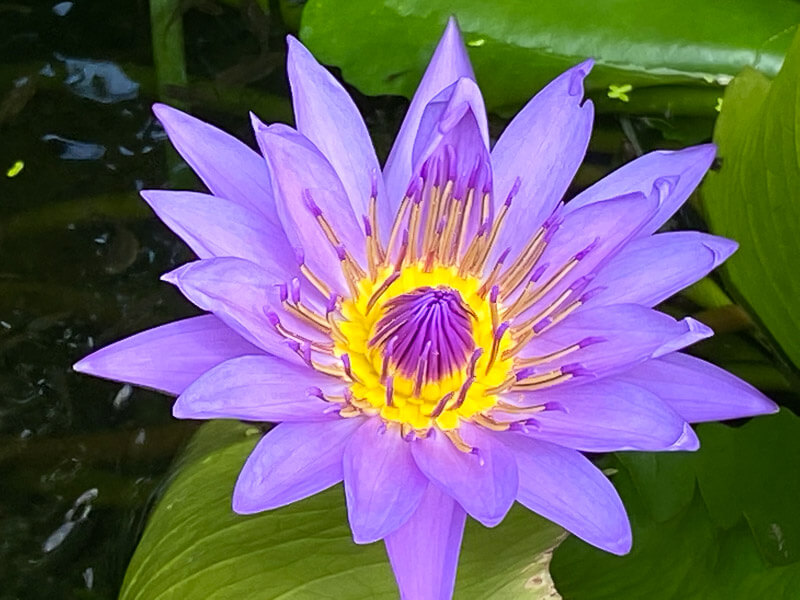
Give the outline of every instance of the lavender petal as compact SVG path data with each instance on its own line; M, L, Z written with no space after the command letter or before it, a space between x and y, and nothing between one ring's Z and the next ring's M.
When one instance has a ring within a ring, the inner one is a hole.
M402 600L450 600L452 597L466 514L456 501L433 485L429 484L415 512L405 524L385 538L385 544Z
M555 388L523 394L522 403L554 407L530 415L530 421L525 428L526 434L536 439L587 452L607 452L628 450L657 451L672 449L675 444L686 444L684 419L652 393L635 385L606 379L566 388Z
M621 304L591 308L571 314L559 323L535 337L520 353L521 358L543 356L576 345L583 346L564 356L538 366L542 372L574 364L580 365L582 371L596 378L608 376L625 370L640 362L668 354L706 338L713 334L709 328L697 321L688 317L679 321L663 313L634 304Z
M474 79L474 74L455 19L451 18L416 91L386 162L383 173L391 212L395 213L411 178L413 166L412 161L412 152L415 141L419 135L427 136L427 132L420 132L420 124L424 110L430 101L443 90L461 78ZM485 112L475 109L475 115L482 131L488 130ZM488 148L488 134L484 141Z
M699 280L726 260L736 249L738 244L732 240L699 232L681 231L658 234L634 240L599 270L590 287L602 290L588 301L585 306L622 303L634 303L652 307Z
M318 397L319 393L342 396L345 386L341 380L318 372L304 365L295 365L271 356L244 356L226 361L205 373L185 390L176 401L173 407L173 415L178 418L201 419L226 418L268 422L329 420L338 417L336 411L329 410L337 406Z
M654 151L626 164L579 194L567 204L567 213L609 197L638 191L649 196L654 188L664 185L664 192L658 210L637 235L645 236L654 232L664 224L686 200L702 179L712 162L716 153L716 146L712 144L706 144L675 151Z
M614 554L623 555L630 551L632 543L631 528L623 505L614 487L602 473L586 458L576 451L514 433L507 433L499 437L512 450L519 469L519 489L516 500L531 510L560 525L588 543Z
M289 250L288 242L282 230L251 208L222 198L189 191L147 190L140 193L162 221L184 240L200 258L223 257L236 257L248 260L287 280L299 274L296 262Z
M459 450L440 432L412 443L412 454L421 471L444 492L452 497L474 518L488 527L492 527L501 522L513 503L517 490L517 471L513 456L493 435L473 426L465 424L459 429L465 440L476 450L472 453L466 453Z
M163 276L162 279L176 286L190 301L203 310L212 312L246 339L270 354L295 362L300 360L270 323L268 316L269 312L281 308L280 292L277 284L281 281L257 265L243 259L226 257L201 260L189 263ZM300 320L292 320L291 325L299 334L311 339L323 340L320 333ZM307 295L314 297L310 289Z
M261 354L262 350L250 343L214 315L203 315L169 323L134 335L103 348L77 362L73 367L77 372L156 389L170 394L177 395L204 373L222 362L239 356Z
M655 360L648 361L616 376L617 380L632 383L651 392L659 397L689 422L702 422L741 418L777 412L779 407L751 385L722 369L703 360L681 353L673 353Z
M251 514L280 507L323 491L341 481L343 477L342 458L345 446L350 437L361 424L363 419L353 418L322 422L281 423L268 432L252 451L240 473L233 492L233 510L240 514Z
M500 233L496 247L496 254L511 246L512 258L522 250L529 238L550 215L566 191L585 155L591 133L594 111L592 101L583 101L583 81L591 69L593 61L587 60L564 72L534 96L514 118L497 141L491 155L496 181L494 198L496 212L505 200L514 185L517 177L521 178L519 191L509 213L509 219L515 226L505 227Z
M386 191L380 174L380 167L366 126L355 104L339 82L325 69L297 39L289 35L287 65L297 130L314 144L332 165L342 183L354 212L358 216L369 214L370 187L373 179L377 182L379 229L387 235L394 215L386 201Z
M350 440L344 452L343 462L345 489L349 521L355 542L360 544L373 542L382 539L403 525L415 511L428 484L427 480L418 469L411 454L409 444L395 431L389 431L379 418L367 419Z
M254 119L254 129L258 143L267 160L273 179L278 214L294 247L302 248L307 263L313 272L325 276L327 284L332 286L341 294L348 294L348 288L342 275L339 255L327 238L317 221L317 214L321 214L331 225L347 251L364 267L365 263L365 237L360 218L353 210L345 190L332 165L308 139L285 125L273 125L268 127Z

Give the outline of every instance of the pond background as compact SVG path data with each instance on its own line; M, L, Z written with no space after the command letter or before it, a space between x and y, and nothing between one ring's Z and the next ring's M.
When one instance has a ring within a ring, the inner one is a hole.
M172 287L159 281L160 274L192 258L191 252L157 220L137 194L142 188L203 188L173 151L149 107L162 98L252 143L248 114L253 109L264 122L292 120L284 69L286 32L296 32L300 7L291 2L270 2L272 10L253 1L222 3L211 0L186 0L166 12L154 30L183 25L188 83L183 84L180 63L154 62L150 8L145 1L0 2L0 460L0 600L51 598L115 598L152 503L163 486L170 463L198 426L170 418L170 399L150 391L79 376L69 366L89 352L131 333L195 313ZM712 310L689 293L669 305L675 315L694 314L723 333L692 350L749 379L787 407L798 409L797 388L785 368L776 368L774 349L741 309ZM571 193L639 154L655 147L677 147L709 139L716 115L711 109L690 121L606 111L598 117L589 155ZM408 103L395 96L365 97L352 89L383 159ZM676 218L679 228L705 228L691 206ZM495 136L507 121L496 115L489 120Z

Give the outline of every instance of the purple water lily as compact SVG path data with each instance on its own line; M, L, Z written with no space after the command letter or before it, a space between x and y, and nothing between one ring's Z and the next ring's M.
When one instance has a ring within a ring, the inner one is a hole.
M173 415L193 419L230 418L279 423L262 438L245 463L233 492L233 510L246 514L280 507L344 481L349 522L357 544L384 540L403 599L451 598L466 514L490 527L500 523L515 500L603 550L622 555L631 549L631 528L615 488L581 452L695 450L699 442L688 423L772 413L777 407L749 385L713 365L676 351L713 333L691 317L679 321L651 308L719 265L737 248L733 241L698 232L655 233L696 187L715 156L712 144L641 156L563 204L562 199L586 151L593 120L593 103L583 99L583 81L593 63L586 60L555 79L524 107L490 150L485 108L455 22L449 23L413 100L382 172L363 121L345 90L295 38L289 38L288 64L297 128L252 120L261 155L212 126L162 104L154 109L175 146L212 193L154 190L141 193L161 219L186 241L200 258L163 276L208 314L148 330L103 349L77 363L76 370L178 394Z

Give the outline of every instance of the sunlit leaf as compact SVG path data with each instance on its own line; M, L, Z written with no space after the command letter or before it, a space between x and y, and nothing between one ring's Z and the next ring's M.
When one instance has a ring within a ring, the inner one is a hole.
M713 233L737 239L741 249L726 263L726 272L734 288L796 365L800 366L800 279L789 274L797 265L797 244L800 239L800 36L796 36L780 74L771 82L755 70L746 70L737 76L726 91L714 138L719 147L720 170L709 174L703 188L703 206Z
M351 541L341 486L281 509L248 517L235 515L230 508L231 491L239 469L258 438L258 429L231 422L212 422L202 427L179 463L173 480L154 510L126 574L121 600L210 599L327 599L334 600L397 598L397 592L382 543L359 547ZM546 572L542 554L560 540L562 530L517 506L500 526L490 530L472 522L468 522L459 570L456 597L474 599L546 598Z

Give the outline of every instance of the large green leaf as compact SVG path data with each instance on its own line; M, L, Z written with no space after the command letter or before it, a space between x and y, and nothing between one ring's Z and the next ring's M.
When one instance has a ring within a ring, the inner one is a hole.
M215 599L325 599L336 600L396 598L397 593L382 543L359 547L351 541L341 486L281 509L249 517L234 515L229 504L235 477L258 438L258 430L234 422L210 422L201 429L179 463L174 478L154 510L126 574L120 600ZM499 527L490 530L470 521L467 526L455 597L478 599L548 598L545 552L554 546L563 534L561 529L517 506Z
M450 14L457 16L489 108L520 105L562 70L589 56L598 62L587 83L590 89L605 91L612 85L632 84L628 104L619 99L604 98L607 108L637 105L638 88L662 84L698 86L726 82L746 64L775 75L800 17L800 4L792 0L722 2L614 0L587 2L583 0L382 0L309 0L302 16L301 37L321 61L341 67L344 78L367 94L412 94ZM671 114L713 112L717 93L711 88L706 94L684 89L672 95L662 90L641 90L643 111L669 110Z
M772 83L756 71L746 70L734 79L725 93L722 110L714 134L722 163L719 172L710 172L703 187L703 206L713 232L739 240L741 248L726 264L731 283L795 364L800 366L800 279L790 273L797 270L797 256L800 231L800 36L796 36L783 68Z
M800 521L796 500L800 495L800 418L785 410L777 415L759 418L738 429L718 424L699 426L702 448L696 453L645 455L629 453L619 454L620 473L614 478L632 521L635 543L630 556L613 557L574 539L567 539L555 552L551 568L557 588L568 600L671 600L675 598L705 600L771 599L796 598L800 585Z

